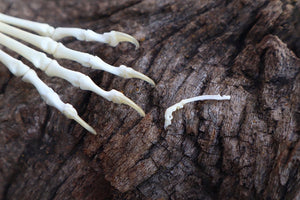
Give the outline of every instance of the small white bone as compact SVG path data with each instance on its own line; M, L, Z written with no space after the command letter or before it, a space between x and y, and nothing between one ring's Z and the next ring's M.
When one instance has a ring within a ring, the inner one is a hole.
M153 85L155 85L154 81L148 77L141 73L134 70L123 65L119 67L115 67L108 64L98 57L85 53L73 50L66 47L61 43L59 43L49 38L36 35L8 25L0 21L0 32L4 33L22 40L31 44L41 49L45 52L52 55L56 58L62 58L71 60L76 61L84 66L89 67L96 69L104 70L113 74L126 78L138 78L143 80Z
M197 96L195 97L182 100L178 103L177 103L170 107L165 111L165 122L164 126L165 130L171 123L172 118L173 119L172 113L177 110L181 109L187 103L193 102L196 101L213 100L230 100L230 96L225 96L227 95L222 96L218 95L200 95L202 96Z
M55 28L53 33L50 37L56 41L66 37L74 37L79 40L84 41L95 41L108 44L113 47L117 46L120 42L129 42L135 45L136 49L140 48L139 47L139 44L137 40L133 37L125 33L120 32L116 31L112 31L101 34L99 34L91 30L86 30L77 28L73 28L57 27L59 28Z
M139 44L137 40L133 37L127 34L120 32L116 31L112 31L107 33L99 34L91 30L87 30L76 28L65 28L61 27L55 28L47 24L43 23L35 22L10 16L0 13L0 21L35 32L41 35L53 38L54 40L58 40L67 37L74 37L79 40L84 41L95 41L99 42L106 43L112 46L117 46L119 42L129 42L133 44L139 49Z
M76 110L72 105L62 102L58 95L49 87L42 81L40 80L35 71L34 71L20 61L10 56L1 50L0 51L0 61L16 76L23 76L22 80L26 82L28 82L34 85L40 94L42 98L47 104L56 108L61 112L68 118L75 120L77 122L86 129L93 134L96 134L96 131L83 120L79 117Z
M43 53L37 51L31 48L26 46L19 42L1 33L0 34L0 44L1 44L14 51L21 55L31 62L34 66L46 72L46 74L50 76L54 76L62 78L70 82L73 86L78 87L84 90L88 90L94 92L110 101L120 104L125 104L130 106L136 110L141 116L145 116L144 111L131 100L119 92L114 90L106 91L97 86L89 77L79 72L67 69L59 65L56 60L53 60L49 58ZM118 94L116 98L113 98L113 93L114 95Z

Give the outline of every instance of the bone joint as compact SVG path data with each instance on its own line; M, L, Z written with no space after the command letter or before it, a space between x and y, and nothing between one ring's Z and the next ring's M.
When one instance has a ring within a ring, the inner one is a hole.
M62 27L56 28L44 23L40 23L14 17L0 13L0 44L8 48L22 56L32 63L35 67L44 71L49 76L55 76L66 80L74 86L84 90L89 90L101 96L110 101L120 104L125 104L135 109L141 116L145 116L144 111L131 100L121 93L115 90L106 91L97 86L89 77L79 72L67 69L63 67L55 60L48 58L46 54L29 47L15 39L21 40L32 45L56 58L68 59L77 62L86 67L90 67L93 69L104 70L115 75L125 78L137 78L145 81L155 86L154 81L145 75L131 68L122 65L118 67L113 66L106 63L98 57L86 53L73 50L66 47L61 43L56 41L68 37L74 37L79 40L100 42L115 46L122 42L129 42L133 44L138 48L139 44L137 40L131 36L122 32L114 31L102 34L99 34L91 30L85 30L78 28L66 28ZM71 119L73 119L90 132L96 135L96 131L78 116L77 112L73 106L62 102L57 94L42 81L39 78L35 72L20 61L15 59L0 49L0 60L15 76L21 76L23 80L34 85L40 94L43 100L48 104L56 108L66 116ZM32 32L24 31L27 30ZM33 32L38 34L30 33Z

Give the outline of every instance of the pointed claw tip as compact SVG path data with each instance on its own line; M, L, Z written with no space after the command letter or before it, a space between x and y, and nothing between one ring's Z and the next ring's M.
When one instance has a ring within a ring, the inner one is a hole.
M146 76L144 77L146 78L139 78L145 81L151 85L153 87L155 87L156 84L155 83L152 79Z
M134 38L134 41L131 43L135 45L135 50L139 49L140 46L138 41Z
M139 49L140 46L139 43L134 37L131 36L127 38L129 40L124 40L119 42L127 42L125 41L132 43L134 46L135 44L135 50Z
M111 38L111 42L110 40L112 46L116 46L119 42L129 42L135 45L135 49L138 49L140 46L138 41L132 36L128 34L122 32L116 31L111 31L110 33L112 34Z
M120 92L116 90L112 90L108 92L107 100L111 101L118 104L124 104L129 106L136 110L143 118L145 116L145 112L143 111L141 107L140 107L130 99Z
M76 120L74 121L76 121L84 128L88 131L94 135L97 135L97 132L94 130L96 129L94 129L89 125L85 122L83 121L84 122L80 121L80 122Z
M77 118L74 118L75 121L81 125L81 126L94 135L97 135L97 132L94 130L96 129L94 129L88 124L80 118L81 119Z
M97 133L92 127L91 130L87 130L94 135L97 135Z
M139 114L141 117L145 117L145 112L141 109L143 108L141 108L133 102L129 103L123 103L126 104L131 107L135 109Z
M142 112L139 112L139 113L141 117L145 117L145 113L142 109Z
M137 71L132 68L128 67L124 65L120 65L119 69L119 73L118 75L123 77L126 78L137 78L143 80L147 82L153 86L155 86L155 82L150 78L142 73Z
M155 82L151 79L147 82L150 83L154 88L156 86Z
M84 128L90 132L91 133L95 135L97 134L95 130L86 122L79 116L78 116L77 112L74 107L70 104L65 104L64 110L62 111L66 116L66 117L74 120Z

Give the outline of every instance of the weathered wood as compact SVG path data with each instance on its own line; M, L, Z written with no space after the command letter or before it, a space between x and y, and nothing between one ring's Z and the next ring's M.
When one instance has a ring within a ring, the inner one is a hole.
M58 60L62 65L86 73L101 87L108 90L113 88L122 91L146 111L146 117L142 118L133 110L125 106L113 104L94 94L76 89L64 81L47 77L39 71L39 76L60 95L64 101L73 104L79 112L100 134L96 137L88 133L81 127L44 103L32 86L11 75L4 65L0 66L0 199L295 199L300 198L300 144L299 140L300 52L300 5L298 1L260 0L207 1L191 0L187 1L165 0L82 1L5 0L0 2L1 12L58 26L73 26L93 29L99 32L114 30L126 32L140 40L141 48L136 52L131 44L122 44L115 48L100 44L79 42L72 39L63 40L69 47L94 54L115 65L126 64L151 77L157 84L154 88L140 80L126 80L107 73L84 68L73 62ZM182 99L204 94L220 94L232 95L231 101L221 102L200 102L188 104L181 110L174 113L173 123L167 130L163 129L165 109Z

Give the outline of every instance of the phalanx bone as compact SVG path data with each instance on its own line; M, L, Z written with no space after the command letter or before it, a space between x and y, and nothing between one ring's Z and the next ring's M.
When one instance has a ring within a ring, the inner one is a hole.
M106 71L124 78L139 78L155 86L155 82L143 74L123 65L117 67L107 64L98 57L86 53L73 50L66 47L61 43L56 41L66 37L74 37L79 40L86 41L93 41L105 43L115 47L120 42L129 42L134 44L138 49L139 45L138 40L127 34L115 31L107 32L109 33L99 34L91 30L85 30L77 28L54 28L47 24L35 22L10 16L0 13L0 44L19 54L28 60L36 67L44 71L49 76L59 77L68 81L74 86L84 90L89 90L115 103L128 105L135 109L141 116L145 116L144 111L131 100L116 90L106 91L97 86L89 77L79 72L67 69L59 65L56 60L48 58L46 54L29 47L12 38L15 38L31 44L56 58L68 59L78 62L84 66ZM62 102L57 94L42 81L38 77L34 70L31 69L20 61L12 57L0 49L0 60L14 75L22 77L23 80L34 85L46 103L56 108L67 117L76 121L90 132L96 135L96 131L78 116L77 112L72 105ZM25 31L26 30L37 33L35 34Z

